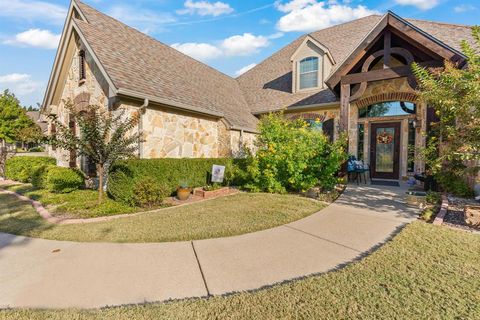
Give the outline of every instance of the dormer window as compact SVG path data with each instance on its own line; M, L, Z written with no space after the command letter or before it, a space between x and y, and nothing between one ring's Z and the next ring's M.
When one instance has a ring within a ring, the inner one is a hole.
M318 87L318 57L307 57L299 62L299 78L300 82L299 89L305 89Z
M82 81L86 79L85 64L85 51L83 50L82 49L79 53L79 61L78 59L79 67L78 65L79 73L79 81Z

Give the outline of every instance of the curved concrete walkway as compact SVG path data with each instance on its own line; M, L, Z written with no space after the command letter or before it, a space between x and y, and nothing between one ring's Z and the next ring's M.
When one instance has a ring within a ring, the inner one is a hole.
M403 188L391 187L357 186L351 185L337 201L325 209L304 219L272 229L234 237L185 242L138 244L94 243L81 243L28 238L0 233L0 307L91 308L215 295L255 289L304 276L329 271L361 257L390 238L404 225L414 219L418 209L403 206Z

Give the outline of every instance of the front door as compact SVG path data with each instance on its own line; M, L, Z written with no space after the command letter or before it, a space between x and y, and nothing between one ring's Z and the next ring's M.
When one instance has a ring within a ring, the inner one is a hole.
M370 128L371 136L370 153L372 178L389 179L399 179L399 166L400 144L400 122L394 122L392 123L372 123Z

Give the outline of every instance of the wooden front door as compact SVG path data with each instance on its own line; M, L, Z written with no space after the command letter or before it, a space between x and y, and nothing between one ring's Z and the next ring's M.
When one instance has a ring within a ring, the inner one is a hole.
M372 123L370 129L371 140L370 149L371 168L372 178L389 179L399 179L400 133L400 122L393 122L391 123Z

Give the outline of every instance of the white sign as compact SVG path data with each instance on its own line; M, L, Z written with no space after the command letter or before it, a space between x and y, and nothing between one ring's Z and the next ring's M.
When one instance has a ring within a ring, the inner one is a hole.
M211 181L213 182L222 183L224 179L225 167L226 166L214 165L212 167L212 176Z

